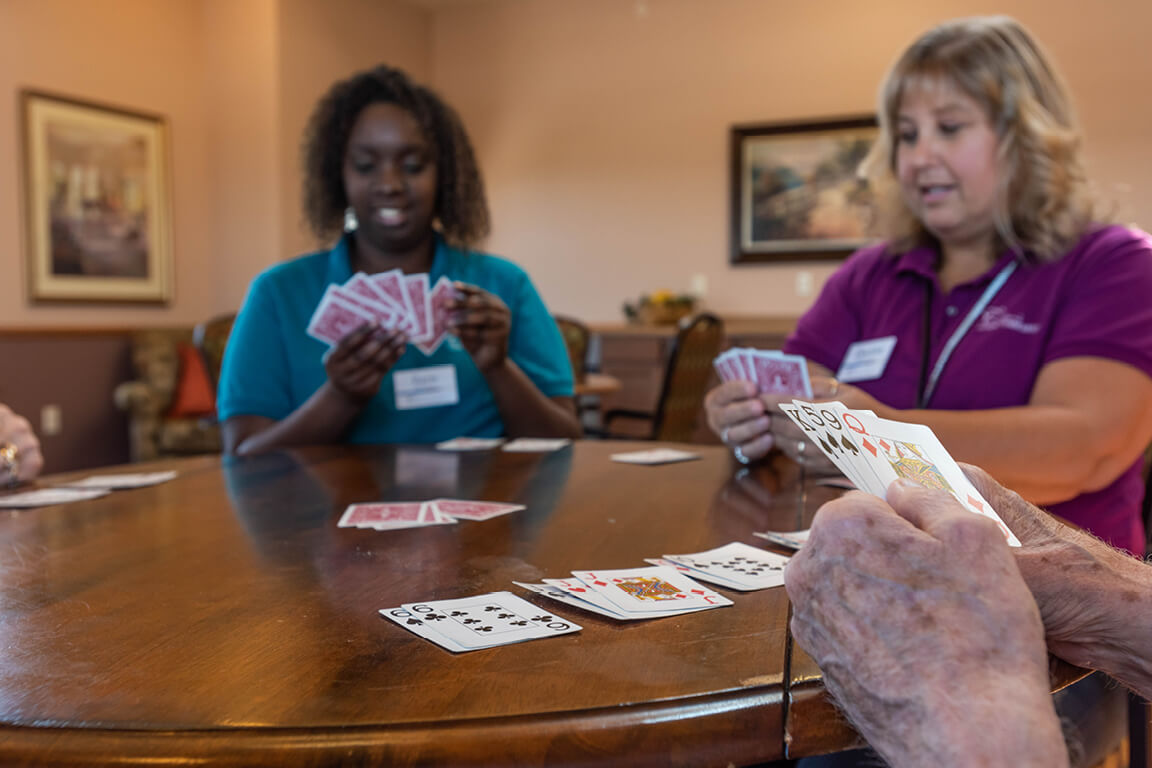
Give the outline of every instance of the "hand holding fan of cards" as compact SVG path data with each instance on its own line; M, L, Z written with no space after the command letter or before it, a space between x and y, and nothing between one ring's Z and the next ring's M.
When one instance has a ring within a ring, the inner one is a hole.
M451 303L458 295L453 283L446 277L442 277L430 288L428 274L404 275L399 269L371 275L356 273L343 285L329 284L309 323L306 333L334 347L349 334L367 324L403 332L408 341L427 355L433 354L447 336Z
M736 380L750 381L757 385L757 393L797 396L812 398L812 391L806 361L803 356L786 354L775 350L761 350L749 348L733 348L724 352L714 360L713 364L721 380L725 382Z
M782 403L778 406L802 431L807 439L818 447L858 488L884 499L889 484L899 478L905 478L930 488L946 491L970 511L994 520L1011 546L1018 547L1020 542L969 480L931 430L925 425L904 423L880 418L870 411L848 409L840 402L812 403L794 399L791 404Z

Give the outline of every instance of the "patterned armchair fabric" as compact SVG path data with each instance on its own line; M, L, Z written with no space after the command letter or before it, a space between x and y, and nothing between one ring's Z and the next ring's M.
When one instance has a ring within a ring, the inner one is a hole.
M585 365L590 339L590 332L587 326L575 319L557 314L554 319L563 337L573 370L574 382L578 383L584 380L585 373Z
M114 392L114 401L119 408L128 412L132 461L143 461L166 457L202 453L218 453L222 449L218 425L211 419L185 418L171 418L167 416L174 396L180 371L178 346L182 343L192 344L191 329L148 329L132 333L131 348L132 362L136 379L119 385Z
M235 313L227 313L213 318L196 326L193 332L193 341L204 360L209 377L213 384L214 390L219 378L225 349L236 315Z

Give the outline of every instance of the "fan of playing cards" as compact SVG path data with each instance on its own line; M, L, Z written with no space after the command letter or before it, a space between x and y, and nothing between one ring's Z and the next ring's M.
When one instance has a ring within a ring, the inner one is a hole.
M449 313L447 305L457 295L452 283L447 277L442 277L430 288L428 274L404 275L400 269L370 275L361 272L354 275L342 286L332 285L328 286L308 325L306 333L334 347L347 335L366 323L373 323L387 329L399 328L407 334L408 340L426 355L432 355L447 335Z
M760 393L813 397L804 356L786 354L775 350L761 350L749 348L733 348L724 352L712 362L722 381L743 380L755 383Z
M791 405L781 403L779 407L830 460L860 489L884 499L889 484L902 476L928 487L947 491L969 510L995 521L1010 545L1018 548L1021 543L967 478L928 426L881 419L870 411L848 409L840 402L811 403L793 399Z

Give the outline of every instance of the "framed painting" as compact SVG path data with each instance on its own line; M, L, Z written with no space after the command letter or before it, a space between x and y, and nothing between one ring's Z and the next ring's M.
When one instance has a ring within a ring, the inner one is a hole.
M838 259L870 241L868 234L872 216L872 197L867 182L858 178L857 168L870 149L878 133L876 119L870 115L825 121L734 126L731 132L731 264Z
M166 122L160 117L33 91L21 92L24 141L24 181L23 200L26 222L27 269L31 299L39 301L168 302L171 293L172 263L170 195Z

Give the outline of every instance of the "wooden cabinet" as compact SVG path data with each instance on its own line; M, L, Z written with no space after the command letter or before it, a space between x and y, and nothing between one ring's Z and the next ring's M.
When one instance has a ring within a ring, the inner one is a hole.
M675 326L609 325L596 325L589 327L594 335L592 361L602 371L619 379L622 385L619 392L603 398L603 409L626 408L651 411L656 407L666 366L676 331ZM795 318L768 318L733 317L725 319L726 346L745 346L763 349L780 349L796 322ZM715 442L702 423L703 429L696 432L700 441ZM618 426L622 432L627 425L622 421Z

